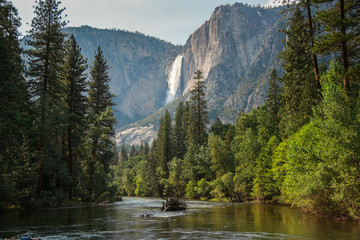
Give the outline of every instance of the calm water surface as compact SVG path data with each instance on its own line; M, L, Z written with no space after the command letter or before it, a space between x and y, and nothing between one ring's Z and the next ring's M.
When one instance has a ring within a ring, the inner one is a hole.
M287 207L252 204L230 204L194 201L188 201L189 210L180 212L164 213L160 211L162 200L146 198L124 198L124 201L108 205L56 209L50 210L37 210L25 212L0 213L0 238L25 236L36 237L47 240L62 239L193 239L277 239L285 240L306 239L327 239L360 240L360 225L349 222L337 222L304 214L298 210ZM146 218L139 216L150 212L153 217Z

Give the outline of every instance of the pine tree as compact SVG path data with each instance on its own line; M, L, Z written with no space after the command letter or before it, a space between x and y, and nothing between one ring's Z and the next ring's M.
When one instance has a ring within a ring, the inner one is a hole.
M302 3L306 9L307 11L307 15L308 29L309 31L311 48L313 65L314 70L314 74L316 82L316 87L317 87L319 91L321 91L320 74L319 70L317 54L315 52L315 48L314 50L315 44L315 32L313 19L311 9L313 2L312 0L304 0L306 1L302 1ZM319 97L321 97L320 95L319 93Z
M320 93L317 88L313 70L312 67L312 62L309 35L305 20L299 7L297 6L292 17L290 18L286 30L282 30L287 34L287 39L285 49L279 54L284 71L284 75L281 80L283 86L282 99L282 104L280 112L284 135L288 135L293 133L306 123L308 122L313 113L312 107L318 103L319 95Z
M124 162L128 161L128 154L126 148L124 144L121 145L120 156L120 163L124 163Z
M36 14L31 24L32 28L29 32L31 38L27 42L31 49L27 52L30 59L29 66L29 75L31 79L33 94L38 97L44 97L44 95L48 95L51 101L55 103L55 100L59 98L59 92L61 93L63 87L59 78L59 74L63 63L65 34L62 31L66 24L66 23L63 19L62 14L65 9L58 8L61 2L56 0L38 0L34 13Z
M23 192L26 184L18 184L21 182L25 183L25 177L19 173L24 170L26 165L28 171L31 172L33 168L24 157L25 154L24 149L29 148L29 129L31 129L30 112L29 95L27 85L22 75L23 71L22 66L22 62L20 57L21 51L18 40L19 34L17 29L20 25L20 21L16 9L11 2L4 0L0 0L0 147L0 196L2 196L0 202L0 209L1 207L19 200L19 192ZM34 192L25 191L28 195Z
M132 144L130 150L129 154L129 158L133 157L137 155L137 152L134 144Z
M354 66L359 64L359 56L360 44L359 35L360 31L359 26L360 16L359 11L360 5L360 1L356 0L317 0L321 3L330 3L330 8L318 12L316 18L323 28L325 33L318 36L316 43L316 50L322 54L335 54L339 57L346 74L343 80L344 89L348 91L350 90L350 78L354 77L353 84L360 85L357 83L359 72L351 73L357 68ZM360 90L354 88L354 92Z
M174 119L173 134L174 155L178 158L182 160L186 152L186 132L183 128L184 114L185 107L183 102L180 102L176 110Z
M210 129L209 133L213 133L218 136L220 136L223 141L225 137L230 126L229 124L223 124L219 117L218 116L212 125Z
M316 84L317 87L320 92L321 90L320 75L318 63L318 58L314 48L315 46L315 32L316 32L314 19L312 15L312 7L318 8L317 7L319 6L316 4L317 0L284 0L283 3L288 5L293 4L293 6L297 6L303 8L306 12L307 25L309 36L310 43L312 54L312 58L313 68ZM293 11L297 8L292 8ZM320 94L319 97L321 97Z
M147 157L150 150L149 144L147 142L141 141L140 147L139 150L139 155L141 160L147 160Z
M87 90L86 76L85 72L87 68L86 61L81 54L81 50L72 34L66 46L65 55L65 61L63 69L63 79L65 87L65 99L67 110L66 150L67 154L66 159L68 165L70 180L68 188L69 196L68 194L69 199L72 199L73 190L73 186L75 182L74 169L75 160L78 163L83 158L84 146L84 139L87 122L85 121L87 102L85 94Z
M275 117L277 118L277 115L279 111L281 104L281 89L279 85L278 84L279 78L275 69L274 68L270 75L269 84L269 92L267 97L266 104L270 109Z
M109 171L109 166L114 157L114 152L113 150L114 144L113 140L114 136L114 131L113 127L116 122L113 112L112 107L114 104L112 100L113 95L110 93L109 86L110 79L108 75L108 67L102 51L99 46L90 71L91 79L89 86L88 112L89 116L89 143L90 155L86 164L89 182L88 183L88 193L91 200L94 200L94 195L92 194L98 195L105 191L108 183L107 183L105 178ZM97 178L96 186L94 181L96 176ZM101 179L104 181L97 181Z
M169 176L168 163L172 160L173 156L173 145L171 135L172 137L172 131L171 118L170 113L166 110L164 115L162 116L158 134L156 149L156 156L158 160L158 175L160 179L163 178L167 179Z
M159 194L161 191L159 183L157 180L156 172L157 168L157 162L155 158L156 144L156 140L153 140L152 144L151 145L150 150L148 155L148 159L146 165L147 172L146 177L148 183L149 189L149 194L150 196L154 196L159 195Z
M209 122L206 102L205 97L205 87L202 73L200 70L196 70L194 79L196 80L193 87L190 92L190 99L189 106L190 104L189 116L188 139L188 146L193 142L199 146L205 144L206 138L207 129L207 125Z
M43 190L50 191L54 189L54 180L56 183L56 187L59 187L61 181L65 181L66 176L60 174L63 170L63 165L61 161L61 148L60 137L64 131L65 121L64 117L65 105L61 97L64 91L64 87L60 78L60 74L63 62L64 52L63 53L65 35L62 31L66 23L63 19L62 13L64 9L59 8L60 1L52 0L39 0L35 8L35 15L31 24L32 28L29 32L30 38L27 42L30 48L27 53L29 61L29 69L28 73L33 97L35 100L38 111L38 117L35 122L37 127L38 139L37 153L39 162L38 178L37 183L37 195L39 196Z

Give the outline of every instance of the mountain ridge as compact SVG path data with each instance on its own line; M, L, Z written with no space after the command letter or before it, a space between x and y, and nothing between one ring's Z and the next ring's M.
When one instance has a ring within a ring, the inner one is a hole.
M173 113L179 100L186 101L186 95L189 91L193 83L193 73L198 69L203 71L205 81L210 120L213 121L218 115L224 123L234 123L239 112L243 111L248 112L265 103L268 89L268 76L273 68L279 69L280 67L277 57L283 46L281 42L285 36L277 30L282 26L282 16L279 12L281 8L264 9L259 7L250 7L240 3L230 5L224 5L217 7L209 19L190 36L181 53L178 53L183 56L182 63L178 97L182 97L171 104L162 108L157 112L144 119L123 128L118 131L117 139L118 143L132 144L121 133L128 128L141 128L152 125L152 131L156 132L160 117L166 109ZM134 139L140 139L150 142L151 138L141 137L141 130L139 135L130 137ZM154 133L153 138L157 137Z
M108 29L99 29L86 26L65 28L64 32L74 35L82 50L82 54L88 59L88 64L91 65L97 46L101 47L110 67L109 74L111 79L110 88L114 95L114 111L118 122L116 139L118 143L133 144L142 140L149 141L155 138L161 115L167 109L173 113L179 101L186 101L189 91L193 84L193 75L196 70L201 70L204 74L209 115L211 122L219 116L224 123L234 123L239 112L248 112L265 103L268 89L268 75L273 68L280 69L277 57L283 46L281 42L284 37L278 30L282 24L282 16L279 12L281 8L269 8L253 7L240 3L229 5L222 5L216 8L208 20L190 35L185 45L181 46L172 44L163 40L136 32Z
M116 104L114 108L116 117L118 121L117 129L118 128L127 124L144 118L153 113L163 106L166 96L168 71L168 63L172 61L183 46L178 46L157 38L146 36L140 33L120 30L99 29L86 26L80 27L70 27L65 29L66 33L74 35L78 43L82 49L82 53L88 60L89 66L93 60L93 56L97 46L101 47L110 67L109 74L111 79L110 86L112 92L115 96L114 101Z

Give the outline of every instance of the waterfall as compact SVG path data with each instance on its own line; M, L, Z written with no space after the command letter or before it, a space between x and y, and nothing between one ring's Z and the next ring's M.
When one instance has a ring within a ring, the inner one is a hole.
M171 71L170 71L168 79L168 90L167 94L166 103L167 104L174 100L176 96L177 91L180 83L181 76L182 60L183 56L182 55L178 55L174 61L171 67Z

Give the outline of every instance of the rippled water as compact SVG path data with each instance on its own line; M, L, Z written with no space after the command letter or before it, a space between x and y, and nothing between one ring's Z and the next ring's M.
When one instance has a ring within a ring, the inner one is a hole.
M47 240L64 239L196 239L275 239L283 240L308 239L333 239L356 240L360 239L360 225L349 222L337 222L304 214L298 210L287 207L255 204L230 204L196 201L187 201L189 209L185 211L164 213L159 210L162 204L160 199L142 198L124 198L124 201L108 205L41 210L37 210L25 212L13 212L0 214L0 238L25 236L36 237ZM139 216L150 212L152 217L143 217Z

